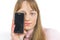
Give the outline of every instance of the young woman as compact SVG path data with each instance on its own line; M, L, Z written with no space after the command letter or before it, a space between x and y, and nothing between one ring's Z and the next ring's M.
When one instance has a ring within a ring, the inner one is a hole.
M25 15L24 20L24 33L22 34L18 34L14 33L15 24L14 23L14 18L13 18L11 32L11 36L12 40L49 40L47 37L46 39L47 35L46 37L47 33L48 32L44 32L47 31L42 28L40 15L39 12L40 14L36 1L34 0L18 0L16 4L14 10L14 14L16 12L20 12L24 13L24 17ZM52 38L52 40L53 40L53 39Z

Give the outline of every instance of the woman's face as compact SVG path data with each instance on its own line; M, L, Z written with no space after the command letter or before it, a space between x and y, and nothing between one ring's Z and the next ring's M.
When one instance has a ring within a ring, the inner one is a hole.
M32 9L27 1L24 1L22 4L21 9L20 9L16 12L20 12L24 13L24 29L27 30L34 29L35 25L36 25L37 17L37 11L36 11Z

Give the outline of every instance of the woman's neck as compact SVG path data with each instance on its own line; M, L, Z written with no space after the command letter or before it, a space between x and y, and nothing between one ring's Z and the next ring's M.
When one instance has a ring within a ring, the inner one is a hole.
M27 37L28 37L32 34L34 29L31 29L27 31L26 36Z

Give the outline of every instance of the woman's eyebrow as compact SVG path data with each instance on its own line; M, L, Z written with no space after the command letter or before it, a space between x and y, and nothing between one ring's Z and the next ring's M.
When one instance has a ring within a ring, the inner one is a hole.
M38 12L34 10L29 10L35 12L36 13Z
M21 10L17 12L23 12L24 13L26 11Z
M36 11L32 9L33 10L29 10L31 11L38 12Z
M29 10L32 11L36 11L34 10Z

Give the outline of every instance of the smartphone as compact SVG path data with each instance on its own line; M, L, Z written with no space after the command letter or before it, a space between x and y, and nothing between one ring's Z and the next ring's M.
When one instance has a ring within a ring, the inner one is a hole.
M15 25L14 32L15 33L23 33L24 29L24 13L15 13L14 20Z

